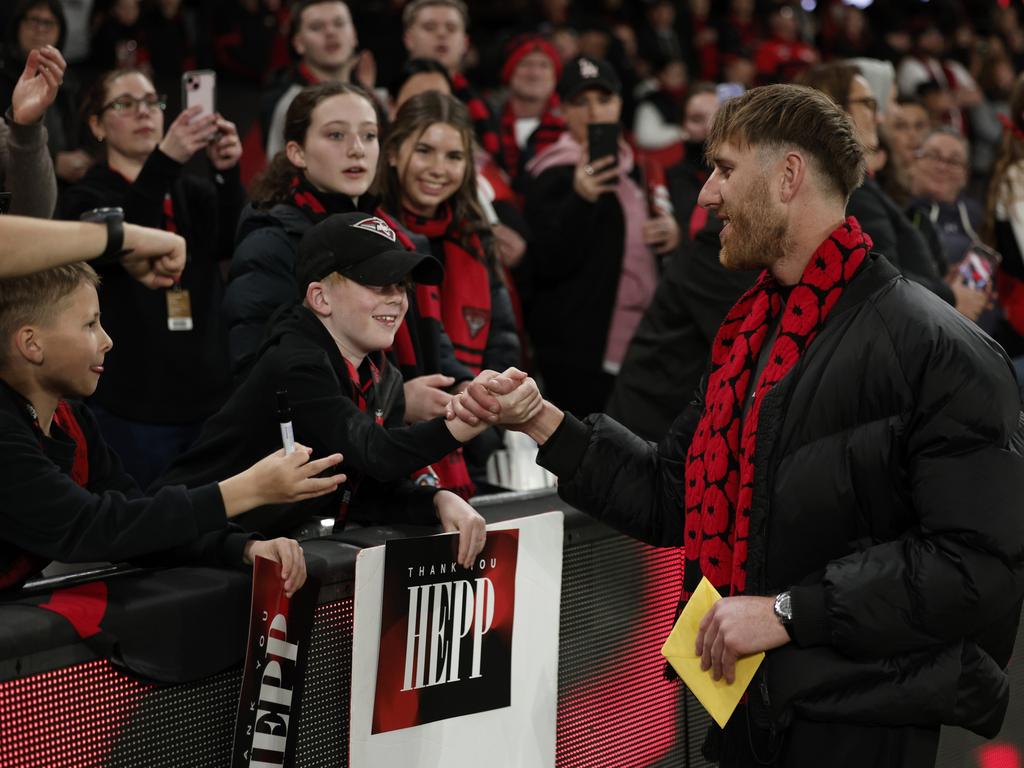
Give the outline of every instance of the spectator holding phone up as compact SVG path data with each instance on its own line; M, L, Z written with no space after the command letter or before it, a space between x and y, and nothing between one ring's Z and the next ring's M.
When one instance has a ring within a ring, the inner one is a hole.
M526 165L529 179L524 210L534 238L526 261L517 276L524 297L531 297L525 309L527 326L535 345L536 361L544 379L546 395L574 412L602 411L629 342L655 290L657 275L655 255L671 252L679 241L678 227L671 214L660 210L652 217L631 149L617 136L622 107L620 78L606 61L580 57L567 64L558 87L568 131Z
M195 438L203 421L218 409L229 392L230 380L226 341L220 310L223 292L220 264L231 255L234 230L243 198L237 167L242 151L235 125L216 114L201 114L198 106L185 110L164 130L165 97L157 93L150 79L138 70L113 70L99 78L82 105L92 135L100 144L100 159L80 183L70 188L61 203L62 218L76 219L96 208L121 207L125 221L181 234L187 243L188 263L177 285L153 292L140 285L118 262L99 269L104 284L100 299L103 321L118 342L107 356L106 372L90 402L107 442L123 457L127 471L144 487ZM212 181L181 173L183 167L198 151L205 151L212 167Z

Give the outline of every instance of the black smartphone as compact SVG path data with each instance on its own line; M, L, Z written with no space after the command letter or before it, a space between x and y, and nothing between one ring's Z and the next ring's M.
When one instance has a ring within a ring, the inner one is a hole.
M587 125L588 133L589 160L591 163L603 157L612 156L616 158L612 166L617 165L617 156L620 127L619 123L591 123Z

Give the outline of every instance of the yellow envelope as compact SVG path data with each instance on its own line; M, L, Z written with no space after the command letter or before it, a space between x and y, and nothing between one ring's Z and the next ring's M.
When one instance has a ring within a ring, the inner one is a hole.
M695 654L695 644L700 622L711 607L721 597L708 580L703 578L694 592L662 647L661 652L720 727L724 728L765 656L764 651L737 660L734 683L728 684L724 677L717 681L713 680L711 670L701 671L701 658Z

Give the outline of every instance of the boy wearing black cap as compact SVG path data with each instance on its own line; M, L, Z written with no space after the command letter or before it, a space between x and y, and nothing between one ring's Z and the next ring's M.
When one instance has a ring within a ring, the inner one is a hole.
M433 257L403 249L387 222L365 213L332 215L307 231L300 245L295 269L303 303L286 311L271 329L253 369L223 408L208 421L195 446L178 459L156 484L181 483L191 487L221 474L226 467L250 465L249 457L280 443L276 411L276 392L286 389L296 438L319 454L325 445L343 454L348 483L332 495L294 505L281 519L294 525L310 517L333 517L339 530L348 518L370 523L436 523L439 518L446 530L460 530L459 562L468 563L484 544L484 520L456 494L412 484L409 474L442 458L482 431L440 418L405 427L402 377L382 353L390 347L408 307L407 280L438 285L444 270ZM508 405L525 415L541 404L535 389L527 387ZM271 517L259 509L239 521L250 527L265 527Z

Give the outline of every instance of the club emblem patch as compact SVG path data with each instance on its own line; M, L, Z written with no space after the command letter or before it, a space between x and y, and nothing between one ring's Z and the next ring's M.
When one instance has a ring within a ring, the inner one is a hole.
M388 224L381 219L376 217L369 217L352 225L353 227L372 232L386 238L392 242L396 242L396 234Z
M462 311L471 338L475 338L485 326L488 322L490 318L490 312L484 309L469 307L464 307Z

